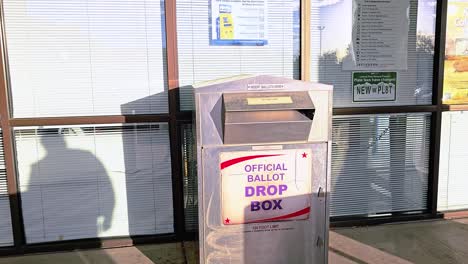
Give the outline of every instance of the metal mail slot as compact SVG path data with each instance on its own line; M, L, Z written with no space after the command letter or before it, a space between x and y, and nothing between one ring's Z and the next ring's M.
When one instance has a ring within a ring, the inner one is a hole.
M314 105L307 92L262 92L260 93L227 93L223 95L223 116L224 124L223 128L224 134L224 144L241 144L256 143L279 142L303 142L307 141L312 125L314 110Z
M314 109L314 105L307 91L299 91L297 92L260 92L238 93L227 93L223 94L224 105L225 111L231 112L238 111L249 111L272 110L309 110Z

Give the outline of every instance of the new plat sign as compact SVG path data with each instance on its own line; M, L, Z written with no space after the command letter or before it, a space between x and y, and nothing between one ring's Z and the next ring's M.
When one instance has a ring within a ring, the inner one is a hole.
M242 224L266 222L308 219L310 211L311 185L311 149L295 149L293 150L229 152L220 153L220 162L222 189L222 217L224 225Z
M353 94L353 102L365 102L388 101L396 101L397 77L397 72L352 72Z

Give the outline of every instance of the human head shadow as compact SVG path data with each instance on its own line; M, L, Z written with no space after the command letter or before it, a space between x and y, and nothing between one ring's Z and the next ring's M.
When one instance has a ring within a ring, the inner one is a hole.
M44 154L42 158L31 166L29 182L21 184L27 189L21 193L21 197L26 238L28 243L33 243L64 240L70 240L101 237L111 228L115 203L115 195L109 175L103 165L95 155L89 151L71 147L66 141L72 141L75 136L62 129L54 129L50 128L38 130L40 144L38 150L42 147ZM85 134L79 136L84 137L87 131L80 131ZM74 143L79 143L79 139Z

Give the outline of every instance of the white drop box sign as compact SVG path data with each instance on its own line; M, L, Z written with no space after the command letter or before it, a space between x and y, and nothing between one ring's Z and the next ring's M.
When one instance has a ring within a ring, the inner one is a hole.
M220 153L220 162L222 189L222 217L224 225L229 225L253 223L308 219L310 211L311 181L311 157L312 153L310 149L293 149L291 150L257 151L233 152L226 152Z

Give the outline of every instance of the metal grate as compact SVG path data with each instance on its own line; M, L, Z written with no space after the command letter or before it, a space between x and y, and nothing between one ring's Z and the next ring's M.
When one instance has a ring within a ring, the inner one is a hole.
M184 203L185 221L185 227L187 231L198 231L198 197L197 172L196 149L196 145L193 128L192 124L183 124L182 127L182 144L183 166Z

